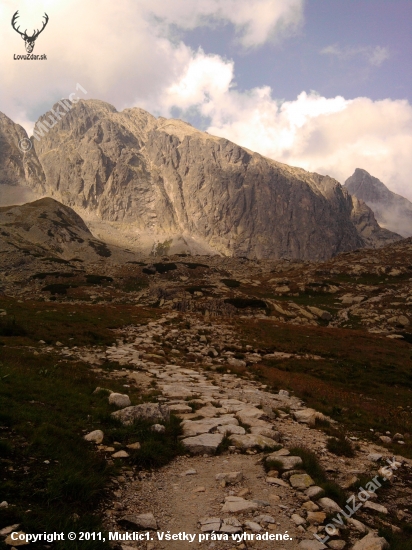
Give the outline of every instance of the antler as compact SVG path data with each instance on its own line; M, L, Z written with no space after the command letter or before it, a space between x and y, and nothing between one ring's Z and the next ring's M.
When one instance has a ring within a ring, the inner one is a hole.
M36 39L39 35L44 29L48 22L49 18L47 14L45 13L43 17L45 18L45 22L43 22L43 25L40 31L38 29L36 33L35 30L31 38Z
M18 19L19 15L17 10L13 16L11 23L12 23L12 26L16 32L18 32L20 35L24 37L26 33L23 33L19 31L20 26L16 28L15 24L17 19Z

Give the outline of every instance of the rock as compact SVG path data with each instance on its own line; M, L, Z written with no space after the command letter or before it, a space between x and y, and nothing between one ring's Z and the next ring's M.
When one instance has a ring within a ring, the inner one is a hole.
M302 550L322 550L327 548L327 546L320 541L312 539L308 539L310 540L303 540L298 544L298 548Z
M112 458L128 458L129 456L129 455L126 451L122 450L121 450L117 452L116 451L113 455L112 453Z
M242 409L236 413L237 418L243 423L248 424L251 419L259 419L263 416L265 415L264 411L255 407L251 406L247 406Z
M225 435L231 435L229 434L238 435L245 435L246 433L245 429L243 427L235 425L229 424L228 425L220 426L217 427L217 431L222 434Z
M317 486L313 486L311 487L305 491L305 493L310 499L316 498L324 494L324 490L321 487Z
M309 512L315 512L319 510L319 508L313 501L309 500L309 501L303 503L302 508Z
M145 403L134 406L129 406L121 410L112 413L111 416L121 421L125 425L130 425L137 420L146 420L154 423L160 421L169 421L170 413L168 406L157 403Z
M275 519L272 516L268 515L259 515L254 518L257 522L261 523L272 524L276 523Z
M311 477L307 474L294 474L296 475L292 475L289 479L289 482L292 486L294 488L303 490L308 488L311 486L315 485L315 483Z
M131 403L129 396L125 394L115 393L114 392L109 395L108 400L110 405L113 405L121 409L125 409L123 408L128 407L132 404Z
M307 521L311 524L321 524L325 521L326 517L326 513L324 512L313 512L309 511L307 515Z
M127 515L118 520L123 523L130 524L135 528L143 530L147 529L156 530L158 529L157 521L156 520L152 513L144 513L146 514L134 515Z
M0 536L5 536L15 531L19 528L20 524L14 524L9 526L8 526L1 529L0 532Z
M326 417L321 413L311 408L307 408L302 410L293 411L293 416L298 422L307 424L311 426L315 426L316 419L325 420Z
M2 501L0 504L0 508L7 508L9 506L7 501Z
M346 545L346 541L342 540L332 540L328 542L328 547L332 549L333 550L342 550L344 549Z
M327 497L323 497L316 501L321 507L323 509L328 513L340 512L341 508L336 502L331 499Z
M328 321L332 319L332 315L328 311L322 310L316 307L312 306L307 306L307 309L317 317L323 320L327 320Z
M178 414L192 413L192 409L190 406L183 404L170 404L169 407L170 412Z
M185 471L182 475L186 476L191 475L196 475L198 473L197 470L193 469L188 469L190 470Z
M243 450L255 448L266 449L271 449L277 446L277 442L267 437L260 435L247 434L245 435L231 435L229 438L232 444L238 448Z
M368 527L361 522L353 518L348 518L347 522L350 525L357 531L362 534L367 534L369 531Z
M218 473L215 478L218 481L224 481L228 484L235 484L240 482L243 478L243 474L240 470L236 472L220 473Z
M262 527L257 523L253 521L246 521L244 524L245 528L250 530L253 532L258 532L262 531Z
M101 444L104 438L104 434L103 431L99 430L95 430L85 435L84 438L86 441L93 442L97 444Z
M388 509L382 505L380 505L380 504L368 501L366 501L363 505L363 507L386 515L388 514Z
M366 536L355 543L352 550L385 550L389 549L389 545L385 538L376 536L372 533Z
M220 533L224 533L232 535L233 534L242 533L242 529L241 525L234 525L226 523L226 519L222 524L219 530Z
M373 462L377 462L381 459L383 455L378 453L372 453L367 456L367 459Z
M276 485L284 487L289 487L287 483L281 479L274 477L266 477L266 481L267 483Z
M219 426L232 425L238 425L238 421L231 415L223 415L218 418L211 418L200 420L195 421L189 420L184 420L182 423L183 433L185 437L195 436L200 434L207 433L215 429Z
M17 547L26 545L30 544L30 542L26 542L25 537L26 537L26 533L25 533L21 531L17 532L12 532L13 536L13 539L11 533L4 541L4 543L9 546ZM25 538L21 540L19 540L20 536ZM17 538L18 540L14 540Z
M185 446L188 451L194 454L214 454L222 441L224 436L221 434L212 434L206 433L194 437L190 437L182 440L182 444Z
M279 442L281 438L281 436L280 432L264 427L254 426L256 427L251 427L250 432L254 435L261 435L269 438L277 442Z
M134 442L136 443L133 443L126 445L127 448L131 450L137 450L141 448L141 444L138 442Z
M297 514L292 514L291 518L297 526L306 524L306 520L299 515Z
M280 456L273 453L269 455L266 459L266 463L274 462L278 463L282 470L291 470L296 468L302 466L303 463L301 457L287 456Z
M236 367L246 367L246 362L242 360L234 358L235 357L230 357L227 361L229 365Z
M234 498L238 498L238 500L232 501L234 500L229 500L229 496L222 508L222 512L235 513L244 512L253 510L257 510L259 507L257 503L252 501L246 500L242 498L238 497L231 497Z
M379 438L382 442L382 443L386 444L390 444L392 443L392 439L390 437L386 436L380 436Z
M160 433L164 433L166 430L165 426L161 424L153 424L151 427L151 431L153 432Z

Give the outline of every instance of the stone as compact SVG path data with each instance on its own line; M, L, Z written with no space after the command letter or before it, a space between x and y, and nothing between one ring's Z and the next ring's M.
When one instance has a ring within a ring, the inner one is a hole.
M342 550L344 549L346 545L346 541L342 540L332 540L327 543L328 547L332 549L333 550Z
M377 462L381 459L383 455L378 453L370 453L367 457L367 459L373 462Z
M157 521L152 513L144 513L146 514L134 515L134 514L123 516L119 521L123 523L130 524L135 528L143 530L147 529L156 530L158 529Z
M229 434L236 435L245 435L246 433L245 429L243 427L235 425L229 424L228 425L220 426L217 427L217 431L222 434L225 435L231 435Z
M207 433L205 434L201 434L197 436L186 438L182 440L182 443L190 453L195 454L214 454L222 441L224 436L221 434L211 434Z
M305 490L305 495L309 497L310 498L316 498L320 496L325 494L325 491L322 489L323 488L316 485L312 487L310 487L306 492Z
M230 357L227 361L229 365L236 367L246 367L246 362L242 360L234 358L235 357Z
M0 508L7 508L9 506L7 502L8 501L2 501L0 504Z
M8 526L1 529L0 532L0 536L5 536L9 534L14 531L15 531L19 528L20 524L14 524L9 526Z
M125 394L115 393L114 392L109 395L108 400L110 405L113 405L121 409L123 409L130 406L131 402L129 396Z
M306 408L301 410L293 411L293 416L296 421L307 424L311 426L315 426L316 419L325 420L326 417L321 413L315 410L310 408Z
M324 512L319 512L317 511L313 512L309 511L307 515L307 521L311 524L321 524L325 521L326 517L326 513Z
M190 406L183 404L169 404L169 408L170 412L177 414L179 414L192 413L192 409Z
M385 538L375 536L372 532L355 543L352 550L385 550L389 549L389 545Z
M332 319L332 315L328 311L322 310L316 307L312 306L307 306L307 309L317 317L323 320L327 320L328 321Z
M159 421L168 421L170 416L170 411L167 405L162 405L158 403L146 403L134 406L130 406L110 414L113 418L117 419L125 425L132 425L135 420L146 420L155 423Z
M363 505L363 507L386 515L388 514L388 509L384 506L374 502L370 502L368 499Z
M182 423L183 433L185 437L189 437L198 435L209 432L215 429L219 426L234 425L238 426L238 422L236 418L233 417L233 415L223 415L218 418L211 418L194 421L190 420L184 420Z
M240 482L243 478L243 474L240 470L236 472L218 473L215 478L218 481L224 481L228 484L235 484Z
M331 499L327 497L323 497L318 500L317 501L318 505L328 513L340 512L341 508L336 502Z
M250 419L259 419L263 416L265 416L265 414L263 410L252 406L245 406L245 407L236 413L236 415L240 422L241 422L245 424L249 424Z
M278 463L282 470L290 470L294 469L303 465L302 459L300 457L288 456L281 456L274 454L270 454L266 459L266 463L274 462Z
M311 477L307 474L294 474L296 475L292 475L289 479L289 482L292 486L294 488L303 490L315 485L315 483Z
M266 482L270 484L279 486L284 487L289 487L289 486L284 480L274 477L266 477Z
M315 512L319 510L319 508L313 501L309 500L309 501L303 503L302 508L307 511L310 512Z
M297 514L292 514L291 518L292 520L297 526L306 524L306 520L299 515Z
M244 434L246 435L233 435L229 436L230 442L238 448L243 450L257 448L264 450L265 449L270 449L277 446L277 442L269 438L262 435Z
M250 433L253 435L262 435L271 439L277 442L279 442L281 438L281 433L272 429L269 429L263 426L254 426L250 428Z
M122 450L121 450L117 452L116 451L113 455L112 453L112 458L127 458L130 456L126 451Z
M238 497L238 500L234 501L227 499L225 503L222 508L222 512L235 513L245 512L248 511L257 510L259 507L257 503L252 501L246 500L242 498Z
M353 518L348 518L347 520L348 524L354 528L357 531L362 534L367 534L369 531L368 527L360 521Z
M262 523L271 524L275 524L276 522L274 518L272 516L268 515L259 515L254 518L257 522Z
M298 548L302 550L322 550L327 548L327 546L320 541L312 539L308 539L310 540L303 540L298 544Z
M104 434L103 431L99 430L95 430L85 435L84 438L87 441L92 442L97 444L101 444L104 438Z
M141 444L138 442L134 442L136 443L127 444L126 447L131 450L137 450L141 448Z
M387 444L391 444L392 442L392 441L391 437L385 436L380 436L379 439L380 439L382 443Z
M152 432L161 433L165 433L166 429L164 425L160 424L154 424L151 426L151 430Z
M246 521L244 524L245 528L253 532L258 532L262 531L262 527L257 523L253 521Z
M18 536L24 536L24 538L27 534L22 531L17 531L19 532L12 532L4 541L5 544L9 546L17 547L24 546L30 544L30 542L26 542L25 537L23 540L13 540L20 537ZM12 535L13 533L13 537L12 539Z

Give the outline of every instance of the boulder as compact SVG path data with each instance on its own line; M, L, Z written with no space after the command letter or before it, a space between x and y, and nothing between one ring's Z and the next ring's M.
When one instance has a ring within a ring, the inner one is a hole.
M294 469L303 465L302 459L300 457L290 456L279 456L274 453L269 455L266 459L267 463L275 461L279 464L282 470L290 470Z
M93 442L97 444L103 443L102 442L104 438L104 434L103 431L99 430L95 430L85 435L84 438L86 441Z
M341 507L334 501L331 499L327 497L321 497L317 502L321 507L323 509L328 513L332 513L339 512L341 511Z
M182 444L185 446L188 451L194 454L214 454L222 441L224 436L218 433L214 434L205 433L193 437L189 437L182 440Z
M385 538L381 537L377 537L374 533L370 533L355 543L352 550L384 550L389 549L389 545Z
M170 411L168 406L157 403L146 403L134 406L130 406L118 411L112 413L111 416L121 421L125 425L132 425L135 420L145 420L154 423L161 421L167 421L170 417Z
M129 396L125 394L122 394L113 392L109 395L108 400L110 405L113 405L119 408L119 409L123 409L130 406L131 402Z

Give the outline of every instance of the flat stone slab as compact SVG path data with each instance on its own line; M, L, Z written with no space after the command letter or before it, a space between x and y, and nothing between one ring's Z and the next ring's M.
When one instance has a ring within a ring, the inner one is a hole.
M187 450L193 454L214 454L222 441L224 436L221 434L211 434L207 433L205 434L201 434L197 436L187 438L182 440L182 444L186 447Z
M389 545L385 538L381 537L377 537L372 533L366 536L355 543L352 550L385 550L389 549Z
M232 444L236 446L237 448L245 450L246 449L250 449L258 447L259 449L272 448L276 446L277 442L267 437L260 435L247 434L245 435L231 435L229 438Z
M238 422L236 418L232 415L224 415L218 418L212 418L195 421L190 420L186 420L182 422L183 433L185 437L194 437L194 436L207 433L219 426L232 425L238 426Z
M322 550L327 548L327 546L318 540L311 539L309 540L304 540L300 542L298 546L300 550Z
M247 511L256 510L258 509L258 505L256 502L250 501L244 499L240 499L236 501L231 501L227 500L222 508L222 512L235 513L243 512Z

